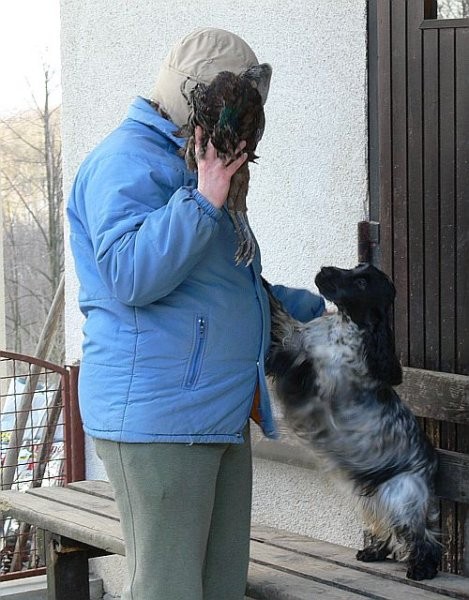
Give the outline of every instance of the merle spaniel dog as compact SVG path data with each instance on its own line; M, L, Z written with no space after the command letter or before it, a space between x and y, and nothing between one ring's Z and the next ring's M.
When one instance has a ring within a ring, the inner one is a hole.
M305 324L294 320L271 294L272 340L266 370L273 376L277 395L283 406L286 418L295 433L309 443L330 469L351 485L359 501L371 542L356 554L358 560L370 562L383 560L392 553L407 564L407 577L414 580L429 579L436 575L441 553L441 545L437 540L435 530L437 515L433 491L437 460L436 454L412 413L402 402L392 387L402 382L402 370L395 352L394 338L390 323L390 313L395 295L394 285L383 272L369 264L360 264L355 269L324 268L317 274L315 281L320 293L337 306L339 312L315 319Z

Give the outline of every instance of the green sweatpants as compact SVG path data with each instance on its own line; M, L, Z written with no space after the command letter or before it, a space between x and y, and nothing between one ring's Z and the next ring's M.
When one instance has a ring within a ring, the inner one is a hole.
M97 452L104 464L110 481L115 491L117 504L120 512L130 579L122 598L126 600L243 600L248 569L252 478L252 467L249 431L247 430L243 444L119 443L95 439Z

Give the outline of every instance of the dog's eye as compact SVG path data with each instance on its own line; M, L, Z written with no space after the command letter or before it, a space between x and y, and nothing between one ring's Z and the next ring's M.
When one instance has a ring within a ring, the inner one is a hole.
M361 290L365 290L367 286L367 282L366 279L362 278L359 278L355 280L355 285Z

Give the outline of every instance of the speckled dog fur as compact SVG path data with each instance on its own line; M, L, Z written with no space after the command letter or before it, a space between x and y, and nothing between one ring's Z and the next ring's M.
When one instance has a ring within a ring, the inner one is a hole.
M356 555L358 560L367 561L383 560L392 553L407 563L407 577L417 580L435 577L441 554L441 546L434 533L437 516L433 493L433 485L437 464L436 453L420 428L413 414L402 402L392 386L402 383L402 370L395 352L394 338L390 325L390 311L395 295L395 288L387 276L371 265L363 264L349 270L326 267L316 276L316 283L321 293L338 307L338 312L303 324L293 319L271 294L272 342L267 367L275 382L276 393L283 405L286 417L293 431L310 445L328 468L351 486L358 499L373 541Z

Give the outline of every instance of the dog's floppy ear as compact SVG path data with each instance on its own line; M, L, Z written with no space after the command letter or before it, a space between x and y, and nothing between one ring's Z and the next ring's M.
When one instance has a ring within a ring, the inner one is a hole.
M402 381L402 368L399 360L396 354L394 334L390 324L390 310L380 311L379 319L373 319L364 330L364 341L367 365L371 376L377 380L392 385L399 385Z

